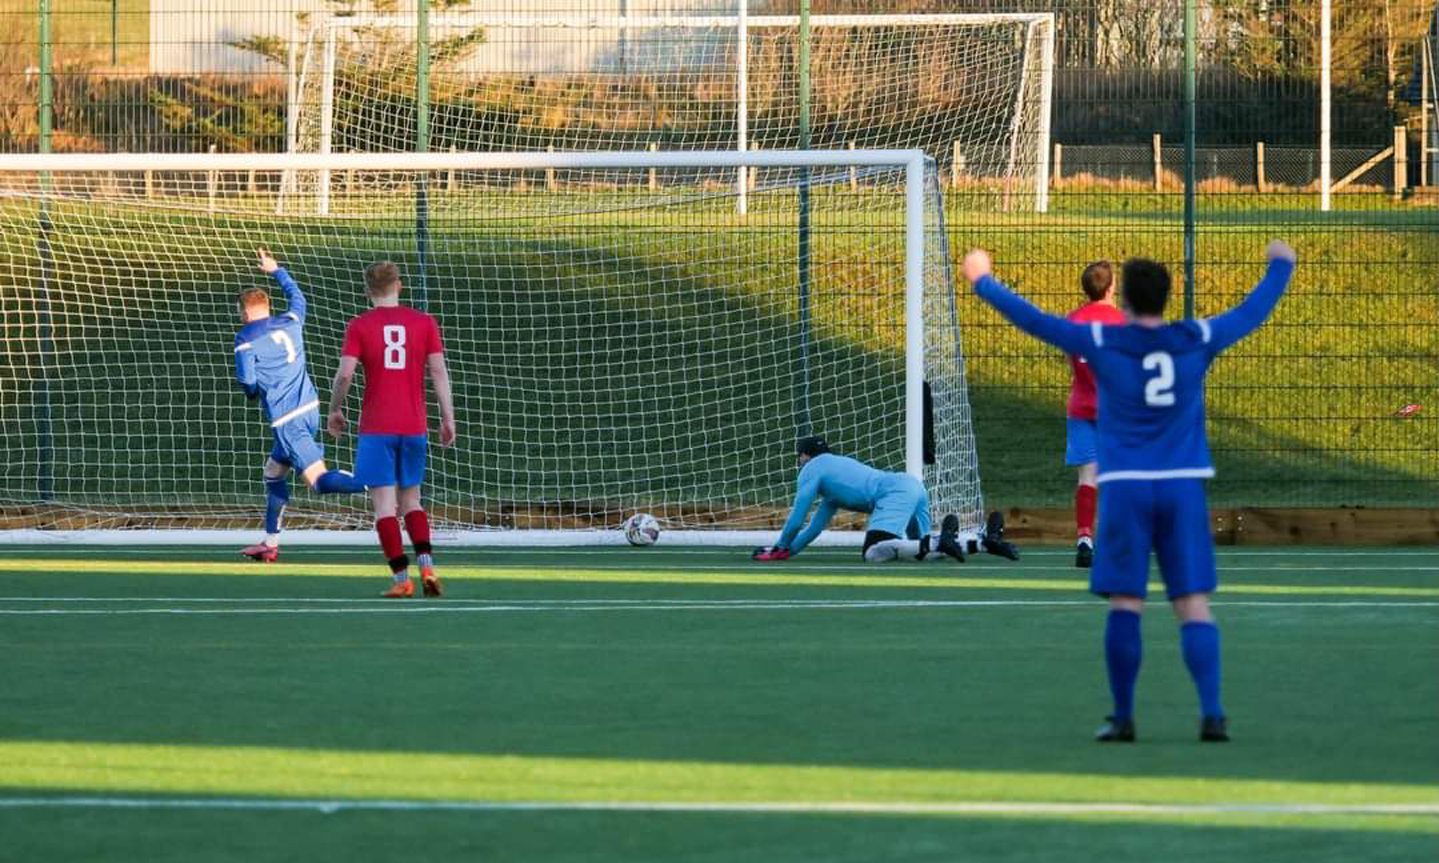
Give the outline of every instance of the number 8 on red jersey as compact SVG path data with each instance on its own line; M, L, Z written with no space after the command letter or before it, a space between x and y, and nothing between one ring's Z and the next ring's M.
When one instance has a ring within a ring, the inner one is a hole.
M426 361L429 356L444 353L438 325L430 315L406 306L376 307L353 319L347 326L342 355L356 358L364 371L364 389L359 430L360 434L389 434L412 435L425 434L427 427L425 388Z

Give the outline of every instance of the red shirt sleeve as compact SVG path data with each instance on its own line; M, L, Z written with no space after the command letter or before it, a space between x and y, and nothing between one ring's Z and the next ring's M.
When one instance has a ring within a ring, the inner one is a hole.
M351 320L346 328L342 349L342 356L346 356L358 358L362 357L362 348L358 325L358 318Z

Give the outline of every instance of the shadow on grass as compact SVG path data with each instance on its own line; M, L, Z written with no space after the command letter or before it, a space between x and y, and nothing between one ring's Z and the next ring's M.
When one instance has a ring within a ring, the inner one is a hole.
M1088 735L1107 707L1099 647L1100 612L1094 605L899 609L644 609L564 608L562 602L627 594L619 589L532 582L502 592L532 600L521 608L427 613L427 604L342 606L296 602L285 598L375 596L385 579L202 577L99 577L126 595L272 597L275 601L217 614L215 605L169 601L163 607L202 609L202 614L135 614L145 603L53 603L67 614L6 617L7 684L0 696L5 740L277 747L383 753L396 751L751 765L788 765L1116 777L1433 786L1439 758L1430 705L1439 697L1432 608L1225 608L1226 692L1237 742L1226 747L1196 744L1193 694L1167 620L1151 622L1140 694L1141 744L1117 749L1094 745ZM473 585L453 583L451 602L458 605ZM103 583L89 578L85 595L98 595Z

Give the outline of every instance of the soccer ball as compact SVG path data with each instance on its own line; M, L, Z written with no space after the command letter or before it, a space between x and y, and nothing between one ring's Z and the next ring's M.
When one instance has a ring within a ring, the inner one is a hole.
M623 528L627 541L634 546L647 546L655 544L660 534L660 524L652 515L645 513L636 513L628 518L624 523Z

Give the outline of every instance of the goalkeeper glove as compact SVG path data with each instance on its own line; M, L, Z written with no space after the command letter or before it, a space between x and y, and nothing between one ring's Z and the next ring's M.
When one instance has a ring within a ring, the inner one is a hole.
M762 547L755 550L752 555L753 560L762 562L783 561L789 559L791 554L788 549L781 547Z

